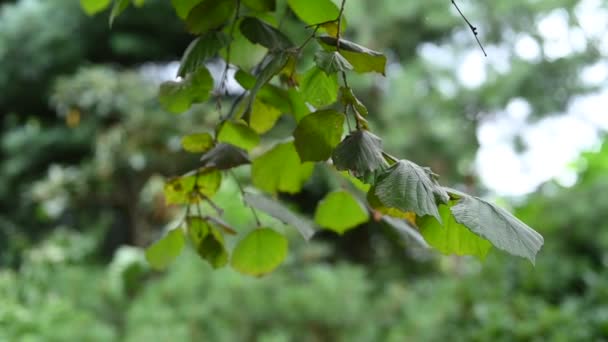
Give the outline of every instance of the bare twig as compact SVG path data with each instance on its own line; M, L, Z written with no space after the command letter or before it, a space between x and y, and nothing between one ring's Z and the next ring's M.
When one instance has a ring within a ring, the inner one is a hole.
M230 41L226 49L226 55L225 66L221 78L216 100L216 106L220 117L220 121L224 121L224 117L222 114L221 95L227 95L228 90L226 85L227 81L228 73L230 67L231 53L232 40L234 39L234 34L235 28L239 18L240 12L241 2L240 0L236 0L237 4L233 21L230 30Z
M462 12L456 3L455 0L451 0L452 3L459 13L464 20L467 24L474 35L477 42L482 51L487 58L487 54L481 42L478 37L478 34L477 27L473 26L470 22Z

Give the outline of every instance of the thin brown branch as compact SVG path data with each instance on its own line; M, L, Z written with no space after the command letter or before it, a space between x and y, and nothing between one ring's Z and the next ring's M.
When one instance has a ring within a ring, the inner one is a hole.
M470 22L462 12L456 3L455 0L451 0L452 3L471 30L479 46L486 57L488 56L480 40L479 39L478 34L477 27L473 26Z

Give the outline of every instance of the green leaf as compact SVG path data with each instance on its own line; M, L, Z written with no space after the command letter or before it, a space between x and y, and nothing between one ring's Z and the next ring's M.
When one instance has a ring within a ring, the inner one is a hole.
M422 216L429 215L433 216L441 223L441 219L436 202L436 194L443 194L447 195L443 189L435 184L425 169L410 161L406 160L400 160L378 176L374 189L374 193L383 205L390 208L396 208L405 212L414 212L418 216Z
M201 133L199 134L195 134L187 135L182 138L181 143L183 149L188 152L195 153L202 153L207 151L213 147L213 137L208 133Z
M315 229L312 223L307 218L297 214L286 207L286 206L279 202L262 195L257 195L245 192L244 197L245 202L252 207L257 209L297 229L304 238L305 240L309 240L315 233Z
M218 170L212 169L203 169L190 172L182 176L171 179L165 184L164 189L165 200L167 204L186 204L199 202L202 196L209 198L213 196L217 191L221 183L221 174ZM196 192L195 189L195 181L196 183Z
M474 233L490 241L493 245L502 250L514 255L526 258L534 264L536 255L544 243L543 237L527 225L505 210L493 204L476 197L468 196L463 196L451 209L456 221L465 226Z
M197 69L205 67L204 61L215 56L221 49L229 44L230 39L224 32L213 31L193 40L187 48L183 55L177 75L181 77L185 77L189 74L195 72Z
M230 0L204 0L189 11L186 21L187 26L190 32L194 34L201 34L213 29L217 29L226 24L229 19L234 15L236 8L236 1Z
M344 114L338 112L333 110L321 110L313 113L303 118L298 125L294 132L294 144L299 155L302 161L325 161L330 157L334 148L340 143L343 131L344 119Z
M300 86L301 92L305 101L316 107L324 106L333 103L337 100L338 90L338 86L337 75L327 75L319 67L313 67L304 74Z
M184 235L181 228L170 230L164 237L157 241L146 249L145 256L152 268L159 270L165 269L181 252L184 246Z
M129 6L130 2L130 0L114 0L114 4L109 18L109 24L110 28L112 26L115 19L117 17Z
M82 8L87 15L91 16L104 10L109 6L112 1L113 0L80 0L80 4Z
M489 241L473 233L467 228L456 221L450 210L454 204L452 201L449 205L441 204L438 210L443 224L439 223L436 219L430 216L421 217L417 221L424 239L433 247L445 254L468 255L474 255L483 261L492 246Z
M328 194L324 199L319 202L315 212L315 222L321 226L329 229L341 235L345 232L369 220L369 213L363 205L349 193L343 190L339 190Z
M254 276L261 276L273 271L285 260L288 250L288 241L284 236L269 228L261 228L253 231L244 238L238 242L233 252L231 264L233 268L242 273Z
M178 15L181 19L186 19L191 10L198 4L203 1L201 0L171 0L172 5Z
M380 138L365 130L359 130L352 133L343 140L334 150L332 157L333 163L338 170L350 170L357 178L363 178L367 181L374 177L377 172L386 168L387 164L382 154L382 143Z
M200 217L188 217L188 230L190 238L199 256L209 262L210 265L214 268L220 268L226 265L228 261L228 253L225 247L223 235L207 221Z
M302 120L306 115L310 114L311 111L309 107L306 103L301 93L294 88L288 89L287 97L289 102L291 106L291 112L296 120L298 122Z
M326 74L330 75L339 72L343 72L348 71L353 69L353 66L339 53L335 51L318 51L315 55L314 59L318 67L323 70Z
M301 163L300 159L292 142L288 142L275 145L272 149L255 159L252 166L252 181L255 186L262 190L270 193L285 192L293 194L299 192L307 179L312 175L314 164L307 162Z
M267 54L268 50L264 47L258 44L251 43L239 30L232 31L232 23L223 30L228 36L232 32L232 39L230 45L230 58L231 64L235 65L242 69L249 69L257 67L260 60ZM223 49L220 53L224 60L227 60L227 49ZM242 20L242 18L238 20L237 25L239 25Z
M334 20L338 19L339 13L339 8L330 0L288 0L288 3L292 10L301 20L307 24L312 25Z
M197 69L194 73L190 74L184 79L178 82L172 81L165 82L161 84L159 94L159 101L162 107L169 112L179 114L189 109L193 103L198 103L206 101L209 97L214 84L211 75L205 67Z
M240 24L240 31L249 41L255 44L259 44L271 50L282 50L287 49L293 46L293 44L282 32L270 25L255 17L245 17Z
M256 11L265 12L270 11L274 11L276 8L276 0L242 0L244 5Z
M217 138L218 142L224 142L236 146L245 150L250 151L259 144L260 140L259 135L243 122L227 121L221 125Z
M265 133L274 127L277 121L281 115L281 111L273 106L266 103L262 101L261 96L258 96L254 102L249 115L249 123L250 127L258 133L261 134Z
M340 38L340 54L353 65L354 70L360 73L371 72L377 72L385 76L386 65L387 61L386 56L379 52L367 48L352 42ZM336 49L337 40L335 37L327 36L317 37L324 48L330 51L335 51Z
M216 168L214 169L223 170L230 169L238 166L251 163L246 151L232 145L224 143L218 143L218 144L202 156L201 161L202 166Z

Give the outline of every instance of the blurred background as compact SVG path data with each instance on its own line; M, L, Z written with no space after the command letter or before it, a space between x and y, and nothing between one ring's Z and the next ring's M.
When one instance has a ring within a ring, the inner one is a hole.
M475 258L444 256L402 241L393 231L369 224L348 233L340 239L326 232L308 243L293 235L288 262L264 279L247 278L227 268L215 272L192 252L186 252L164 273L150 271L142 250L172 224L180 209L165 206L162 191L164 179L195 167L197 158L180 151L180 136L212 128L217 116L213 106L199 106L185 115L175 116L162 111L155 98L159 82L173 77L181 54L191 40L166 0L147 0L143 8L127 10L109 30L107 12L87 18L76 0L3 0L0 5L0 341L186 341L593 341L608 337L608 144L602 144L608 124L608 3L600 0L552 0L462 1L458 4L477 28L489 56L484 58L469 30L448 0L408 1L347 1L348 38L389 55L388 77L362 75L351 80L371 112L372 125L390 153L431 167L441 176L441 182L495 200L546 237L535 268L526 261L493 250L483 263ZM227 220L239 227L252 221L249 210L242 206L237 184L226 179L215 201L226 210ZM284 198L305 214L313 212L316 201L332 188L332 181L319 169L300 195ZM246 50L241 58L259 58Z

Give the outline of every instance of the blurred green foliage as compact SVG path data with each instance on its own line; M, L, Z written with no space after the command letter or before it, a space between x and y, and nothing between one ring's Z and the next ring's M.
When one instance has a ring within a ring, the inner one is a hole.
M155 66L141 67L143 63L177 60L189 41L167 1L148 1L138 12L126 11L108 31L106 14L87 19L75 0L24 0L0 2L0 167L0 341L204 340L317 341L442 341L446 340L501 341L598 341L608 335L607 282L608 145L580 159L578 184L568 189L549 182L517 208L517 216L542 232L546 242L535 266L491 252L484 264L468 258L441 257L386 238L393 233L377 226L364 226L347 233L339 242L328 232L306 245L293 238L290 247L295 252L279 271L264 279L247 279L229 270L212 272L193 252L185 253L166 274L151 272L139 247L151 242L180 212L165 205L161 195L164 178L190 169L196 159L179 152L179 136L207 129L218 114L204 105L178 119L161 110L155 98L158 82ZM466 3L468 12L482 32L491 55L505 47L511 57L508 73L492 64L487 68L487 82L477 88L462 87L453 63L442 64L427 58L424 50L430 48L459 55L478 52L466 28L444 0L416 1L348 1L348 35L370 48L386 51L393 63L388 78L359 78L352 80L366 100L372 122L390 151L434 168L447 181L478 189L472 165L477 143L475 129L485 113L499 112L515 97L523 97L533 106L533 119L561 111L574 95L592 90L578 81L582 68L601 58L594 44L565 58L524 61L513 52L517 35L528 34L542 44L536 23L549 12L565 10L575 26L574 0L559 0ZM301 195L285 197L306 213L313 214L315 202L335 187L330 176L316 177ZM246 226L253 219L239 201L235 183L227 183L217 196L234 226Z

